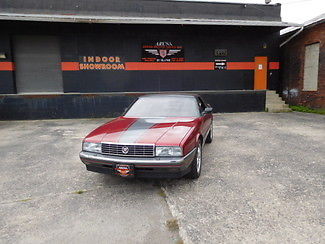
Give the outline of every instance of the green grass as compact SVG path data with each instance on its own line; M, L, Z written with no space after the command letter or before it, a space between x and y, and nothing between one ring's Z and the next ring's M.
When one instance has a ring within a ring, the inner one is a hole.
M30 198L25 199L19 200L21 202L25 202L33 200Z
M179 229L178 220L174 218L166 221L166 226L167 226L169 230L174 231L180 230Z
M161 189L158 191L158 193L161 197L166 198L167 197L165 192Z
M313 113L325 115L325 109L319 108L321 109L316 109L310 108L303 106L298 106L290 105L289 107L294 111L309 113Z
M82 194L88 191L84 190L79 190L71 193L76 194Z

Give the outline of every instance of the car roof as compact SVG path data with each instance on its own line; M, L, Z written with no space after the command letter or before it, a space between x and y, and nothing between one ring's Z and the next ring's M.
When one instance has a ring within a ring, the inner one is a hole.
M140 96L140 98L147 97L178 97L183 98L181 97L186 98L184 97L191 98L195 98L199 96L196 94L190 94L174 93L168 93L166 94L149 94Z

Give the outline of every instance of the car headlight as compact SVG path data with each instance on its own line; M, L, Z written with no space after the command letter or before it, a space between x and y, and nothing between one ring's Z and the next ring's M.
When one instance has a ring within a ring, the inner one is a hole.
M83 142L82 146L82 150L85 151L92 152L101 153L101 143L84 142Z
M156 149L156 156L182 156L182 148L177 146L157 146Z

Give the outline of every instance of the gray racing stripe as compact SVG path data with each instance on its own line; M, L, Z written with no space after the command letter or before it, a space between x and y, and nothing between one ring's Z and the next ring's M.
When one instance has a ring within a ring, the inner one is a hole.
M144 119L139 119L134 123L123 133L119 139L119 143L126 143L124 144L131 143L135 143L144 133L148 131L148 129L155 125L157 123L148 122Z

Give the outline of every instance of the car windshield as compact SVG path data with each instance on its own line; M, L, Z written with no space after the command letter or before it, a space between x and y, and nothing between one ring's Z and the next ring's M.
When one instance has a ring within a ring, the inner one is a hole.
M195 97L191 97L165 96L167 97L161 96L150 96L146 97L142 97L137 100L127 112L124 117L198 117L199 113L197 103Z

